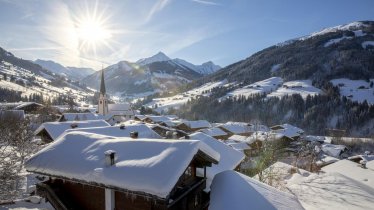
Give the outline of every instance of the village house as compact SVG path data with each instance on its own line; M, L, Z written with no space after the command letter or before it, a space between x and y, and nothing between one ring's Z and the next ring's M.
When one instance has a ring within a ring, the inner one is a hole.
M145 119L144 117L142 121L148 123L161 123L166 121L170 121L170 118L169 118L165 116L161 116L149 115L150 116L146 116Z
M267 131L268 129L267 127L263 125L253 126L252 124L243 122L230 122L232 121L221 124L217 126L217 127L221 129L230 135L235 135L250 136L253 132L258 131Z
M229 134L225 132L221 129L217 127L211 127L213 128L209 128L198 130L201 132L206 134L219 140L226 140L229 136Z
M58 121L60 122L71 121L80 121L95 120L99 120L100 118L101 117L93 113L91 113L87 112L89 113L63 113L59 119Z
M206 187L206 168L218 163L220 156L211 148L200 141L186 140L136 139L120 138L82 132L72 132L60 138L58 142L52 144L26 161L25 166L27 171L50 177L49 179L37 185L37 193L45 198L57 209L77 209L104 210L124 209L135 210L168 209L183 210L206 209L209 204L209 196L203 191ZM203 171L203 176L197 176L197 169ZM70 155L64 155L68 149Z
M297 140L303 135L304 131L301 129L297 127L293 126L289 124L283 124L281 125L277 125L270 128L272 133L275 133L283 135L283 136L291 141Z
M154 131L160 135L161 136L165 138L172 139L177 139L188 136L188 135L189 134L184 131L173 128L168 127L160 125L161 124L145 124L148 126Z
M48 122L44 123L37 128L34 133L35 135L40 137L43 144L44 143L49 143L56 140L59 136L69 129L83 128L92 127L99 127L110 126L106 121L102 120L91 120L89 121L77 121L55 122Z
M182 130L186 132L194 132L198 130L212 127L210 123L208 121L204 120L200 120L192 121L183 120L174 127L181 130Z
M23 110L26 114L30 113L34 113L38 111L42 108L44 107L44 105L34 102L17 102L13 103L1 103L0 105L1 109L6 110Z
M115 137L121 137L142 138L157 139L161 139L162 137L145 124L122 124L120 125L112 126L98 127L78 128L66 130L64 134L77 131L83 131L81 132L91 133Z

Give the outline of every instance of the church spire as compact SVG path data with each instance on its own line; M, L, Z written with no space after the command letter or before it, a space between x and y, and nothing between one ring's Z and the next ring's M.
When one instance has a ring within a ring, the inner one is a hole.
M100 89L100 93L104 95L106 94L106 91L104 79L104 69L102 69L101 76L101 82Z
M108 114L108 102L106 98L106 91L104 79L104 70L102 67L101 76L100 92L99 96L98 113L102 115L104 115Z

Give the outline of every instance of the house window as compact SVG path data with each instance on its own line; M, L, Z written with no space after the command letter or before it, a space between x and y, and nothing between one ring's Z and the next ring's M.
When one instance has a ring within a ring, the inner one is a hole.
M102 101L100 101L100 104L102 104Z

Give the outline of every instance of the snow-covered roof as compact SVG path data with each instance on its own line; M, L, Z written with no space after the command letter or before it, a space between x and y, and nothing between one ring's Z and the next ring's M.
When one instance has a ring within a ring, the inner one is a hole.
M297 127L293 126L289 124L283 124L281 125L277 125L272 127L271 126L272 132L281 134L285 136L290 138L294 138L294 137L302 135L304 132L303 130Z
M163 116L148 116L144 119L150 119L151 121L156 123L161 122L169 121L171 120L167 117Z
M307 141L314 142L319 142L324 143L326 140L325 136L320 136L306 135L308 136L304 136L303 139ZM328 143L332 143L330 142L325 142Z
M231 136L227 139L230 141L241 142L246 142L247 140L247 136L237 135L235 134Z
M208 121L204 120L200 120L192 121L183 120L182 123L183 123L189 127L193 129L203 128L207 128L211 127L211 125Z
M326 144L322 144L321 149L324 153L330 156L338 158L341 154L343 152L348 149L343 145L339 145L324 143Z
M202 142L190 140L176 140L146 139L116 138L103 135L81 132L71 132L48 146L27 160L25 164L27 170L33 172L82 181L83 182L100 184L109 187L115 187L131 191L148 193L163 198L167 197L187 167L193 159L195 155L201 152L209 157L213 160L218 161L220 157L218 153ZM115 164L111 166L105 166L105 151L112 150L116 151L115 158Z
M218 174L214 178L211 189L209 210L226 210L230 209L241 210L255 209L268 210L272 210L276 209L283 210L288 210L290 209L294 210L303 209L296 197L291 194L283 192L240 173L233 171L225 171Z
M236 150L232 148L220 141L206 134L199 132L198 132L191 135L190 134L190 139L199 140L203 142L219 153L221 158L220 161L217 165L212 165L212 167L207 167L207 185L206 187L209 191L211 182L216 174L226 170L232 170L236 168L241 162L245 157L243 153ZM201 170L197 170L198 174L203 175L203 171Z
M291 179L287 181L287 187L298 199L304 208L313 210L328 209L373 209L374 193L374 189L364 185L357 181L348 177L343 174L335 173L320 174L313 174L305 178L298 174L294 174Z
M226 123L219 126L220 127L225 129L230 132L234 134L242 134L246 133L254 131L253 130L251 127L252 125L248 123L242 122L232 122L230 121Z
M145 119L147 116L145 115L135 115L135 117L141 120Z
M281 139L284 135L282 133L266 132L254 132L253 134L248 137L247 137L245 141L250 144L251 144L257 140L262 141L270 141L277 140Z
M208 128L200 130L200 132L202 132L210 136L215 137L220 136L224 136L228 134L221 129L216 127L212 127L214 128Z
M227 145L231 147L236 150L241 151L250 150L251 148L248 144L244 142L239 142L241 143L228 143Z
M39 128L34 132L36 136L37 135L42 131L45 129L51 137L54 141L55 140L63 133L67 130L73 128L73 127L77 128L81 128L98 127L110 126L106 121L102 120L90 120L86 121L76 121L56 122L47 122L40 125Z
M31 105L36 105L41 107L45 106L44 105L34 102L24 102L19 105L13 108L14 110L18 110Z
M63 113L61 117L61 118L63 117L65 121L82 121L93 120L97 120L101 118L97 115L89 112L87 113Z
M370 160L372 161L368 161L366 164L366 167L371 170L374 171L374 160Z
M130 137L130 133L133 132L138 132L138 138L160 139L163 138L150 128L144 124L130 124L132 125L128 125L120 126L122 125L114 126L96 127L82 128L74 129L70 129L64 132L67 133L76 131L80 131L84 132L97 134L110 136L115 137Z
M340 160L338 159L337 158L326 155L322 155L322 156L316 163L317 165L322 166L334 163Z
M349 178L368 186L372 188L374 188L374 171L370 169L365 168L367 169L361 167L361 165L352 161L348 160L341 160L321 168L322 171L326 172L335 173L339 173Z

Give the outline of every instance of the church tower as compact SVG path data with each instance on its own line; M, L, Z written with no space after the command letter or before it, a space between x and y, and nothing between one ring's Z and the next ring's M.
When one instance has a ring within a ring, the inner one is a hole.
M108 102L106 96L106 91L104 79L104 70L102 70L101 75L100 95L99 97L98 112L99 114L104 115L108 114Z

